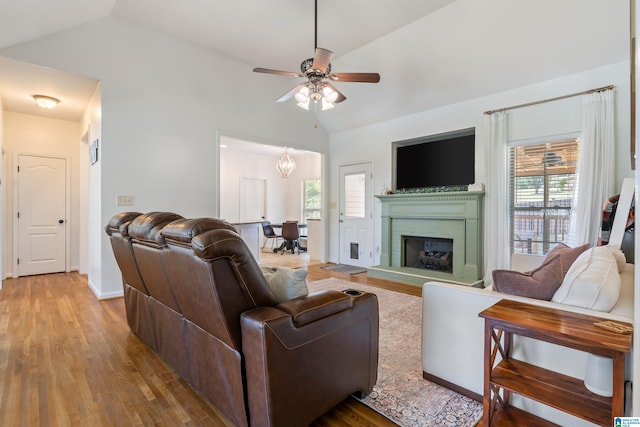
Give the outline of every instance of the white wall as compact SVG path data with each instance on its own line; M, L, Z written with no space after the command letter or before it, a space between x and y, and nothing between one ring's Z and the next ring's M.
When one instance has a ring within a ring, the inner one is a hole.
M77 270L79 265L78 233L79 229L78 210L79 164L78 147L81 134L80 123L6 111L4 111L4 143L7 172L6 176L5 207L6 218L5 227L7 233L3 248L5 256L4 262L6 274L13 275L12 267L13 251L13 217L10 213L14 211L13 200L13 157L15 153L23 154L44 155L70 159L66 166L71 182L69 201L71 208L67 223L70 228L70 256L69 265L72 270Z
M317 179L321 179L321 156L318 154L309 154L295 157L296 165L296 170L286 179L287 193L285 216L284 220L302 220L303 184L303 180Z
M101 196L101 172L102 158L100 150L102 143L101 85L98 85L83 115L80 126L83 133L83 139L79 145L81 163L80 167L81 183L79 191L80 208L79 212L81 225L79 233L80 263L80 272L89 275L89 285L97 296L106 295L94 282L95 278L101 277L101 246L91 242L100 242L103 236L101 210L102 203ZM99 153L97 163L89 166L89 146L94 140L98 140Z
M237 151L233 151L232 147L220 148L220 217L230 222L240 221L240 178L250 178L263 179L267 180L266 199L266 219L274 223L280 223L286 220L301 220L302 194L302 180L320 178L321 154L311 154L296 155L289 151L290 155L296 163L296 168L288 178L282 178L275 166L280 157L246 153Z
M628 63L619 64L402 117L334 135L329 138L322 128L314 129L314 116L290 103L275 104L269 97L258 96L265 81L254 76L252 67L112 17L102 19L49 36L2 50L2 55L98 79L102 82L102 103L101 158L98 177L91 173L90 194L99 194L99 219L90 223L89 239L93 253L100 254L90 259L89 278L99 295L112 295L120 290L120 276L102 227L111 216L122 209L114 205L117 193L134 195L134 210L179 210L185 216L208 216L217 213L218 159L215 144L219 134L256 136L258 140L276 141L280 144L330 153L327 171L330 180L327 224L337 224L337 181L339 164L374 160L375 192L391 182L391 142L475 126L479 135L477 147L477 181L485 182L483 142L483 111L611 84L617 84L618 139L618 181L629 172L629 161L625 159L625 141L628 137ZM330 229L330 260L337 261L337 226ZM287 79L271 79L270 86L281 86L282 94L291 88ZM376 204L375 242L378 247L380 240L379 205ZM375 250L374 262L379 261L379 247Z
M285 210L285 200L287 199L286 180L282 178L275 166L279 158L263 155L256 155L240 152L227 148L221 148L220 157L220 217L232 223L240 221L240 184L241 178L265 179L267 183L266 194L266 220L276 223L283 221Z
M379 194L381 189L391 185L391 142L398 141L472 127L476 127L476 182L486 183L489 172L485 169L486 156L490 155L484 148L486 143L484 111L565 95L612 84L616 86L616 147L612 147L616 152L616 188L620 187L623 178L632 176L629 157L629 123L630 107L629 62L624 62L544 82L411 115L342 133L331 135L329 172L330 184L328 205L330 230L329 235L330 248L329 261L338 262L338 189L339 165L367 161L374 162L374 193ZM514 122L516 127L511 130L511 138L530 137L538 131L543 135L575 127L576 117L580 117L580 101L575 99L558 103L549 103L526 109L509 111L509 125ZM380 203L376 200L374 210L374 264L378 264L380 259ZM487 187L486 192L490 194L491 189ZM486 217L492 212L485 212Z
M253 135L263 140L281 141L284 145L306 147L325 152L328 146L328 136L322 128L314 128L314 116L290 103L277 104L267 96L260 96L265 77L257 78L250 66L116 18L108 17L0 51L5 56L101 80L101 129L99 173L95 167L91 168L89 193L100 194L100 220L89 221L90 252L98 255L90 257L89 280L100 297L113 296L121 291L121 278L103 228L110 217L123 209L115 205L116 194L125 194L134 196L134 205L126 209L139 211L164 210L177 211L186 217L213 216L218 210L217 180L218 160L215 144L219 133ZM280 88L283 93L291 88L288 79L272 79L269 84Z

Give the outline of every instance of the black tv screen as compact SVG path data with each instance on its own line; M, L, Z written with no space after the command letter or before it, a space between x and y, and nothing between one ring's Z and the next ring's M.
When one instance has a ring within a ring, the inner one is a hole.
M464 135L444 136L439 139L425 138L424 142L410 143L397 143L395 156L396 160L396 190L417 188L467 185L475 182L475 133L464 132Z

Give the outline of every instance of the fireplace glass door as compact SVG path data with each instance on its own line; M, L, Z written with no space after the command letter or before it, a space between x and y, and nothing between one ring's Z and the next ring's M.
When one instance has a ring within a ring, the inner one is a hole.
M404 251L404 261L403 266L408 267L433 270L449 273L453 273L453 239L412 236L402 236Z

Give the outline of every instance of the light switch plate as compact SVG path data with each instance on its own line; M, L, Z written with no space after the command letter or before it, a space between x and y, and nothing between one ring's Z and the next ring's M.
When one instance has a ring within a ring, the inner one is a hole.
M133 204L133 196L131 195L117 195L117 206L132 206Z

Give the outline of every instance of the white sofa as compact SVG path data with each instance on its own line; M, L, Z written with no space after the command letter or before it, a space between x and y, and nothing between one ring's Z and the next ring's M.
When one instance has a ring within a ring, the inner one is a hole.
M423 285L422 340L421 362L425 378L429 379L475 398L481 398L483 391L484 321L477 314L502 299L508 299L597 316L606 319L633 323L633 278L634 264L626 264L621 276L622 287L618 301L610 312L602 312L546 301L511 295L490 290L438 282L428 282ZM513 345L513 357L584 380L589 355L584 352L566 348L544 342L516 336ZM512 404L561 425L588 426L592 424L556 410L518 396L513 396ZM530 265L513 266L520 271L530 270L541 258L531 257L524 261ZM626 360L625 378L631 380L630 357L628 354Z

